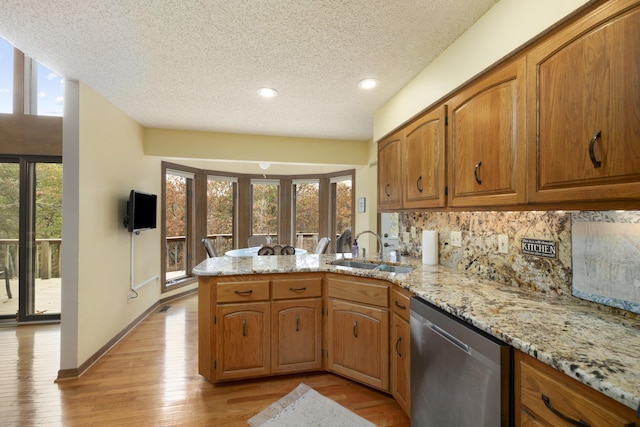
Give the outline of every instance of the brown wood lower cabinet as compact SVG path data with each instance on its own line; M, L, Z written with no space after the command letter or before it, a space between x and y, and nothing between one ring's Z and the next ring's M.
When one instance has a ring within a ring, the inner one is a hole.
M389 329L389 314L387 310L339 300L329 299L328 304L328 329L327 334L328 350L328 358L327 369L366 384L383 390L388 391L389 375L388 343Z
M576 380L519 351L515 351L515 414L517 426L567 426L630 427L637 426L637 419L633 410L588 387Z
M215 364L216 380L236 379L261 376L269 374L270 370L270 302L257 302L241 304L229 304L219 305L216 310L216 322L217 336L221 338L216 341L216 352L218 356Z
M272 305L272 325L273 329L272 338L273 342L272 353L272 373L300 372L310 370L318 370L322 368L321 350L321 321L322 302L321 298L275 301Z
M390 295L391 299L390 304L391 313L390 338L390 387L391 393L407 415L410 415L411 400L410 377L410 327L409 323L410 317L410 309L409 302L412 295L409 291L393 287L390 291Z

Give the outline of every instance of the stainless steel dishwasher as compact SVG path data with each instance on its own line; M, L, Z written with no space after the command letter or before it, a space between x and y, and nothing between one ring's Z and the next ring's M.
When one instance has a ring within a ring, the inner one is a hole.
M458 319L418 297L412 297L410 305L411 377L411 425L418 427L463 427L468 426L505 427L513 425L512 352L510 346Z

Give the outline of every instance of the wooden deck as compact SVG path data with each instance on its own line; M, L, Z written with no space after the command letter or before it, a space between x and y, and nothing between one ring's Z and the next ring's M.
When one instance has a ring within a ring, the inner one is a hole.
M36 313L43 314L49 314L60 313L61 307L61 278L51 278L49 279L36 279L35 284L36 292L35 307ZM4 278L0 282L0 316L5 316L7 315L14 316L18 310L19 289L18 288L18 279L17 277L10 280L10 287L12 295L10 300L6 292Z

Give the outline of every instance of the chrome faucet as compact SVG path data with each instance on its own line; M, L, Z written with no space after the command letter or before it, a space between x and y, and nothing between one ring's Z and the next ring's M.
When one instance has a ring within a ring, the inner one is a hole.
M354 239L354 240L358 240L358 239L361 235L366 233L371 234L375 236L377 240L377 244L378 244L380 249L377 253L377 259L382 259L382 256L383 246L381 238L376 232L369 230L364 230L356 235Z

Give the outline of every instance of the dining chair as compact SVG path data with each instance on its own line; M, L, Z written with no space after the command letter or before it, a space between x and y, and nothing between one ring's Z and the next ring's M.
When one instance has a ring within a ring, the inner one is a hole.
M258 250L258 254L259 256L266 255L274 255L274 251L273 247L269 246L263 246Z
M217 257L217 255L214 244L213 239L205 238L201 240L205 248L207 255L208 258Z
M322 237L318 242L315 249L315 254L324 254L329 246L330 240L328 237Z
M263 235L253 235L248 238L248 247L253 247L266 245L267 243L267 237Z
M281 252L282 255L295 255L295 249L293 246L289 245L286 245L282 247Z
M336 253L351 252L351 230L352 229L348 228L343 231L339 237L337 238L335 251Z

